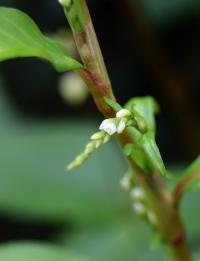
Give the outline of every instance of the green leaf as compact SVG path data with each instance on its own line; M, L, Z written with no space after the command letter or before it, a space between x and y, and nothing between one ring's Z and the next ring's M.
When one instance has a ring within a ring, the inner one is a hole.
M104 97L104 100L107 104L108 105L111 107L117 112L122 109L121 105L118 103L106 97Z
M136 97L131 99L125 104L125 108L131 111L135 114L142 118L146 121L148 130L155 130L156 126L155 123L155 119L154 115L158 113L159 112L159 108L158 104L154 98L150 96L146 96L144 97Z
M156 127L154 114L158 113L159 109L158 105L154 98L149 96L144 97L137 97L130 100L125 104L125 108L131 111L135 116L135 121L136 119L138 129L133 127L129 127L128 129L134 140L136 144L132 150L131 156L136 163L147 173L150 174L155 170L159 172L162 176L166 176L166 170L163 162L158 148L155 141L155 131Z
M144 134L141 134L137 129L133 127L129 127L128 129L130 134L132 135L135 142L135 144L132 148L131 156L136 163L148 174L152 174L152 171L157 171L163 176L167 175L166 174L166 170L161 156L159 150L155 141L154 133L153 131L149 131ZM128 149L130 150L130 146Z
M150 168L150 164L149 164L147 155L144 152L143 148L142 147L138 148L140 147L133 147L133 148L131 156L140 168L148 175L150 175L152 173L152 169Z
M149 131L143 135L140 141L140 143L146 155L150 166L152 170L152 171L156 170L163 176L167 175L166 174L166 170L162 159L158 148L156 143L153 131Z
M16 9L10 8L0 7L0 61L18 57L36 57L44 59L50 62L55 68L57 70L61 72L81 68L82 66L81 64L72 58L70 56L66 49L57 42L43 35L39 28L31 18L24 13Z
M129 155L136 163L146 174L150 174L151 173L151 169L148 166L148 162L146 154L145 154L143 149L140 143L140 141L142 137L142 135L136 128L132 127L128 127L128 130L131 136L133 136L133 138L135 142L136 143L132 144L131 153L130 152L130 144L129 147ZM125 146L125 153L127 149Z
M13 243L5 244L0 246L0 260L7 261L36 261L34 260L41 261L84 261L89 259L87 259L78 257L69 251L67 251L64 247L60 247L53 244L38 243L32 242L22 242L18 243Z
M86 256L87 255L91 260L98 261L141 261L151 261L160 260L164 261L164 254L162 251L162 246L156 251L151 251L149 245L148 239L151 238L152 234L151 228L149 227L136 216L132 215L132 219L127 219L127 217L116 222L108 223L102 227L96 226L95 228L89 227L87 230L75 232L70 239L66 236L66 243L70 248L75 250L77 249Z

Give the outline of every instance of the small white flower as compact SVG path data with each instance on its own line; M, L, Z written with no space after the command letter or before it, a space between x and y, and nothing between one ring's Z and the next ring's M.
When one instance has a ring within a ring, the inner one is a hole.
M58 0L58 2L62 5L67 7L68 6L71 4L71 0Z
M125 122L124 122L122 119L117 127L117 133L119 133L119 134L123 132L126 126Z
M130 193L131 198L134 199L143 199L144 197L144 192L141 188L137 187L137 188L132 189Z
M104 131L110 135L112 135L117 132L117 128L115 122L111 119L107 119L103 121L100 126L99 129Z
M130 177L126 175L123 177L122 178L120 181L120 185L121 185L123 189L128 190L130 187Z
M125 109L122 109L116 113L116 117L119 118L123 117L127 117L131 115L131 112L129 110Z
M146 211L144 205L141 203L138 202L133 204L133 209L135 212L136 213L140 215L142 215L146 213Z

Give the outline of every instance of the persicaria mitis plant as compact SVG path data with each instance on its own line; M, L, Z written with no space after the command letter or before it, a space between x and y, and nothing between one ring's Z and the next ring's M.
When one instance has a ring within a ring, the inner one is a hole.
M98 131L91 136L89 142L82 153L75 158L67 167L70 170L83 164L90 154L109 141L115 134L121 146L122 153L126 156L130 166L128 173L122 178L121 183L122 187L129 192L132 199L134 211L151 225L153 229L160 235L160 240L166 245L169 250L171 260L187 261L192 259L186 241L185 230L180 217L179 208L183 194L190 189L197 186L200 172L200 158L197 158L195 162L183 173L181 178L177 183L173 191L168 190L165 180L168 175L155 140L156 132L155 116L159 111L158 103L151 96L131 98L124 106L118 104L114 95L91 19L86 2L85 0L59 0L71 28L76 45L81 58L81 62L76 61L62 45L49 37L45 36L31 18L21 11L11 8L0 7L0 61L18 57L36 57L49 61L57 71L62 72L73 70L85 81L98 109L105 118L99 127Z

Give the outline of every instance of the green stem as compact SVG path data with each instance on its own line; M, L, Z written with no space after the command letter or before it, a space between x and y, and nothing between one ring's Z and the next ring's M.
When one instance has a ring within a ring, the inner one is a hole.
M70 6L64 8L66 16L71 27L73 34L79 53L84 64L86 69L80 70L78 72L80 75L86 82L95 101L98 108L104 116L109 117L110 115L114 116L114 112L112 108L105 103L104 98L105 97L115 100L113 93L107 71L104 62L103 58L96 35L89 12L85 0L72 0Z
M112 90L110 82L96 36L85 0L71 0L71 4L67 7L65 7L65 13L71 27L79 53L85 66L85 69L77 71L86 82L95 101L100 112L106 117L113 117L115 113L112 108L105 103L104 96L109 98L115 100ZM172 256L172 260L181 261L191 261L190 256L186 245L184 229L177 209L175 206L172 194L167 189L161 177L155 173L150 176L145 175L141 169L137 165L132 158L128 158L130 164L135 174L138 181L145 191L149 202L157 217L158 221L158 227L163 236L164 240L169 247ZM122 147L126 144L130 143L134 143L134 140L127 130L117 137Z

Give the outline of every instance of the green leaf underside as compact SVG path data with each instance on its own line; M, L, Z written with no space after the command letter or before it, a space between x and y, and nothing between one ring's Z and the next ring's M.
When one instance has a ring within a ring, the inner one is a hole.
M40 30L33 20L27 15L21 11L12 8L0 7L0 61L2 61L13 58L22 57L36 57L44 59L50 62L55 68L57 70L61 72L81 68L82 66L81 64L69 56L69 54L65 48L57 42L49 38L42 34Z

